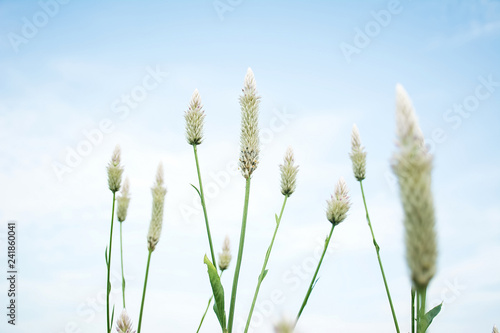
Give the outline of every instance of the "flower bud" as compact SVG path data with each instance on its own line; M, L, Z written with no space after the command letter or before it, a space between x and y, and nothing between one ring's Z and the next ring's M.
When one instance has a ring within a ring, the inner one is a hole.
M219 253L219 258L218 262L220 270L223 271L227 269L229 267L232 257L230 250L230 241L228 236L226 236L221 253Z

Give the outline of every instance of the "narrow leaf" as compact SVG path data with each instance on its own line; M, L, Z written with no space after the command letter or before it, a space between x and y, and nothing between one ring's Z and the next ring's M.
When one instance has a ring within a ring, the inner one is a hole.
M226 329L226 319L224 299L224 290L222 285L216 268L210 261L206 255L205 255L204 259L204 263L207 265L208 273L213 293L215 301L214 306L214 311L216 314L222 329L224 332Z
M195 185L191 184L190 184L197 192L201 199L201 194L197 187Z
M277 215L278 214L275 214L275 218L277 225L279 223L279 219Z
M421 324L422 325L424 329L423 332L425 332L432 322L433 320L439 313L441 311L442 303L429 310L424 317L420 319L419 328Z
M108 265L108 254L107 256L108 252L107 254L108 248L106 245L105 254L105 259L107 267Z

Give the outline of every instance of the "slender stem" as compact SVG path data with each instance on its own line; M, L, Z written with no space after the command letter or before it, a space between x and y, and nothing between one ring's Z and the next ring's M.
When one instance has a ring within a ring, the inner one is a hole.
M330 233L327 238L325 242L325 244L323 252L317 267L307 292L296 318L296 323L297 323L308 301L308 299L314 287L315 281L326 252L334 230L335 226L333 223L332 226Z
M146 270L145 277L144 285L140 311L138 326L137 333L140 333L141 331L141 326L143 313L146 290L148 278L149 269L152 250L149 250L149 251Z
M245 331L243 332L247 333L251 320L251 319L256 302L262 281L263 281L267 265L270 255L280 223L287 200L288 196L285 195L283 203L280 214L276 222L276 227L269 247L266 253L265 259L258 279L258 283L255 291L253 300L246 324Z
M380 255L380 247L376 241L373 229L371 223L367 206L363 186L362 181L359 181L365 209L366 213L366 217L371 233L374 245L376 250L378 261L383 279L387 295L391 310L395 326L397 333L400 333L398 322L396 316L388 285L383 267Z
M123 304L123 308L126 308L125 295L125 281L124 274L123 255L122 234L122 222L120 222L120 244L121 262L122 280L122 294Z
M411 325L412 333L415 333L415 296L415 290L412 286L411 293L411 300L412 298L411 305L411 319L412 323Z
M420 332L419 328L420 316L420 292L418 288L416 291L416 316L417 314L416 322L416 326L417 332Z
M419 314L419 318L417 328L417 332L420 333L425 333L426 330L425 327L427 324L424 320L425 316L426 300L426 286L418 291L420 298L420 305L418 309Z
M107 298L106 302L107 308L107 332L110 333L111 331L112 323L110 323L109 299L110 297L111 288L110 275L111 260L112 248L112 242L113 228L114 220L115 200L115 196L116 192L113 192L113 197L112 212L111 219L110 236L108 253L107 264Z
M195 158L198 178L199 182L200 194L201 202L204 214L208 239L209 243L212 260L213 265L217 268L217 267L213 246L210 229L209 224L207 211L205 201L203 188L198 158L197 151L197 145L193 145L194 154Z
M204 321L204 319L208 311L213 298L213 293L212 296L210 298L205 311L201 319L200 323L196 332L197 333L199 332ZM219 277L221 278L224 271L222 271Z
M247 177L246 182L245 197L240 238L239 247L236 265L233 281L232 291L231 298L229 315L228 326L228 332L232 333L233 322L234 318L235 305L237 290L239 276L243 252L245 236L246 226L248 211L249 198L250 190L250 185L251 179Z

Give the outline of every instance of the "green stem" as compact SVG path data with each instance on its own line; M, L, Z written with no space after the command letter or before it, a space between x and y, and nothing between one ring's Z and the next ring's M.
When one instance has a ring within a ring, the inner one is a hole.
M205 311L201 319L200 323L196 332L197 333L199 332L204 321L204 319L208 311L213 298L213 294L210 298ZM220 278L222 277L223 271L222 271L219 277Z
M416 316L417 314L416 322L416 326L417 332L420 332L419 328L420 316L420 293L418 288L416 291Z
M113 228L114 220L115 200L115 196L116 192L113 192L113 197L112 212L111 221L110 236L108 253L107 264L107 298L106 302L107 308L107 332L110 333L111 331L112 323L110 323L109 299L110 297L111 288L110 275L111 260L112 248L112 242Z
M415 290L412 286L411 293L411 300L412 298L411 305L411 319L412 323L411 325L412 333L415 333Z
M276 221L276 225L274 233L269 247L267 251L263 265L258 279L258 283L255 291L253 300L246 324L245 331L243 332L247 333L251 320L251 319L256 302L262 281L263 281L267 265L270 255L280 223L287 200L288 196L285 196L280 214Z
M296 318L296 323L297 323L308 301L310 295L314 287L315 281L326 252L334 230L335 226L336 225L332 224L332 227L330 232L325 242L325 244L323 252L315 272L305 297Z
M417 327L417 332L420 333L425 333L426 330L425 327L427 323L423 321L425 317L426 299L426 286L418 291L418 293L420 297L420 305L418 309L419 315L419 317Z
M239 247L236 265L233 281L232 291L231 298L229 315L228 326L228 332L232 333L233 322L234 318L235 305L237 290L239 276L242 258L244 245L246 226L248 211L249 198L250 190L250 182L251 180L249 176L246 180L245 198L241 229Z
M141 331L141 326L143 313L144 305L145 298L147 285L149 269L152 250L149 250L148 258L147 263L145 278L143 290L143 292L141 304L139 319L137 333L140 333Z
M217 267L213 246L210 229L209 224L207 211L205 201L203 188L198 158L197 151L197 145L193 145L194 154L195 158L198 178L199 182L200 192L201 204L203 209L207 232L210 249L212 260L213 265L217 268Z
M378 261L383 279L387 295L391 310L395 326L397 333L400 333L399 327L394 308L389 289L385 274L382 263L380 255L380 247L376 241L373 229L371 223L367 206L362 181L359 181L361 189L362 196L366 214L366 218L370 229L374 245L376 250Z
M122 222L120 222L120 244L121 262L122 280L122 294L123 304L123 308L126 308L125 297L125 281L124 274L123 255L122 234Z

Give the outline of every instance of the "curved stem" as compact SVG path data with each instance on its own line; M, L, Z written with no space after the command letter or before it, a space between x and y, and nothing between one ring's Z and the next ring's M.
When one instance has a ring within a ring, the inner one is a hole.
M200 192L201 203L203 210L205 221L208 238L213 265L217 268L217 267L213 246L210 229L209 224L207 211L205 201L203 188L200 169L199 164L197 152L197 145L193 145L194 154L195 158L198 178L199 182Z
M272 238L271 243L266 253L265 259L258 279L258 283L255 291L253 300L246 324L245 331L243 332L247 333L251 320L251 319L256 302L262 281L263 281L266 269L266 268L275 239L281 220L288 196L285 196L284 199L280 214L276 221L276 225L274 233Z
M145 279L143 288L143 292L141 304L139 319L137 333L140 333L141 329L142 318L143 314L144 304L146 292L148 277L150 262L152 251L153 250L149 250L148 258L147 263L146 271L145 275Z
M111 219L110 236L108 253L107 262L107 296L106 300L107 314L107 332L110 333L111 331L112 324L110 320L109 301L111 289L110 274L111 261L112 249L112 242L113 228L114 220L115 200L115 196L116 192L113 192L113 196L112 213Z
M364 205L366 213L366 217L371 233L374 245L376 250L378 261L383 279L387 295L391 310L395 326L397 332L400 333L399 327L395 312L390 293L388 285L383 267L381 259L379 252L380 252L380 248L375 238L369 215L365 197L362 181L359 181L361 189L363 200Z
M121 262L122 280L122 294L123 304L123 308L126 308L125 297L125 281L124 274L123 255L122 234L122 222L120 222L120 244Z
M204 321L204 319L208 311L213 298L213 293L212 296L210 298L205 311L201 319L200 323L196 332L197 333L199 332ZM219 277L220 278L221 278L224 271L222 271Z
M251 179L247 177L246 182L245 197L240 238L239 248L233 282L228 323L228 332L231 333L233 324L236 298L238 281L239 277L244 245L246 226L248 211L249 198L250 190L250 183Z
M323 260L326 252L334 230L335 226L333 223L332 226L330 233L325 241L325 244L323 252L311 282L307 292L300 309L296 318L296 323L297 323L307 303L309 297L314 287L316 279L318 273Z

